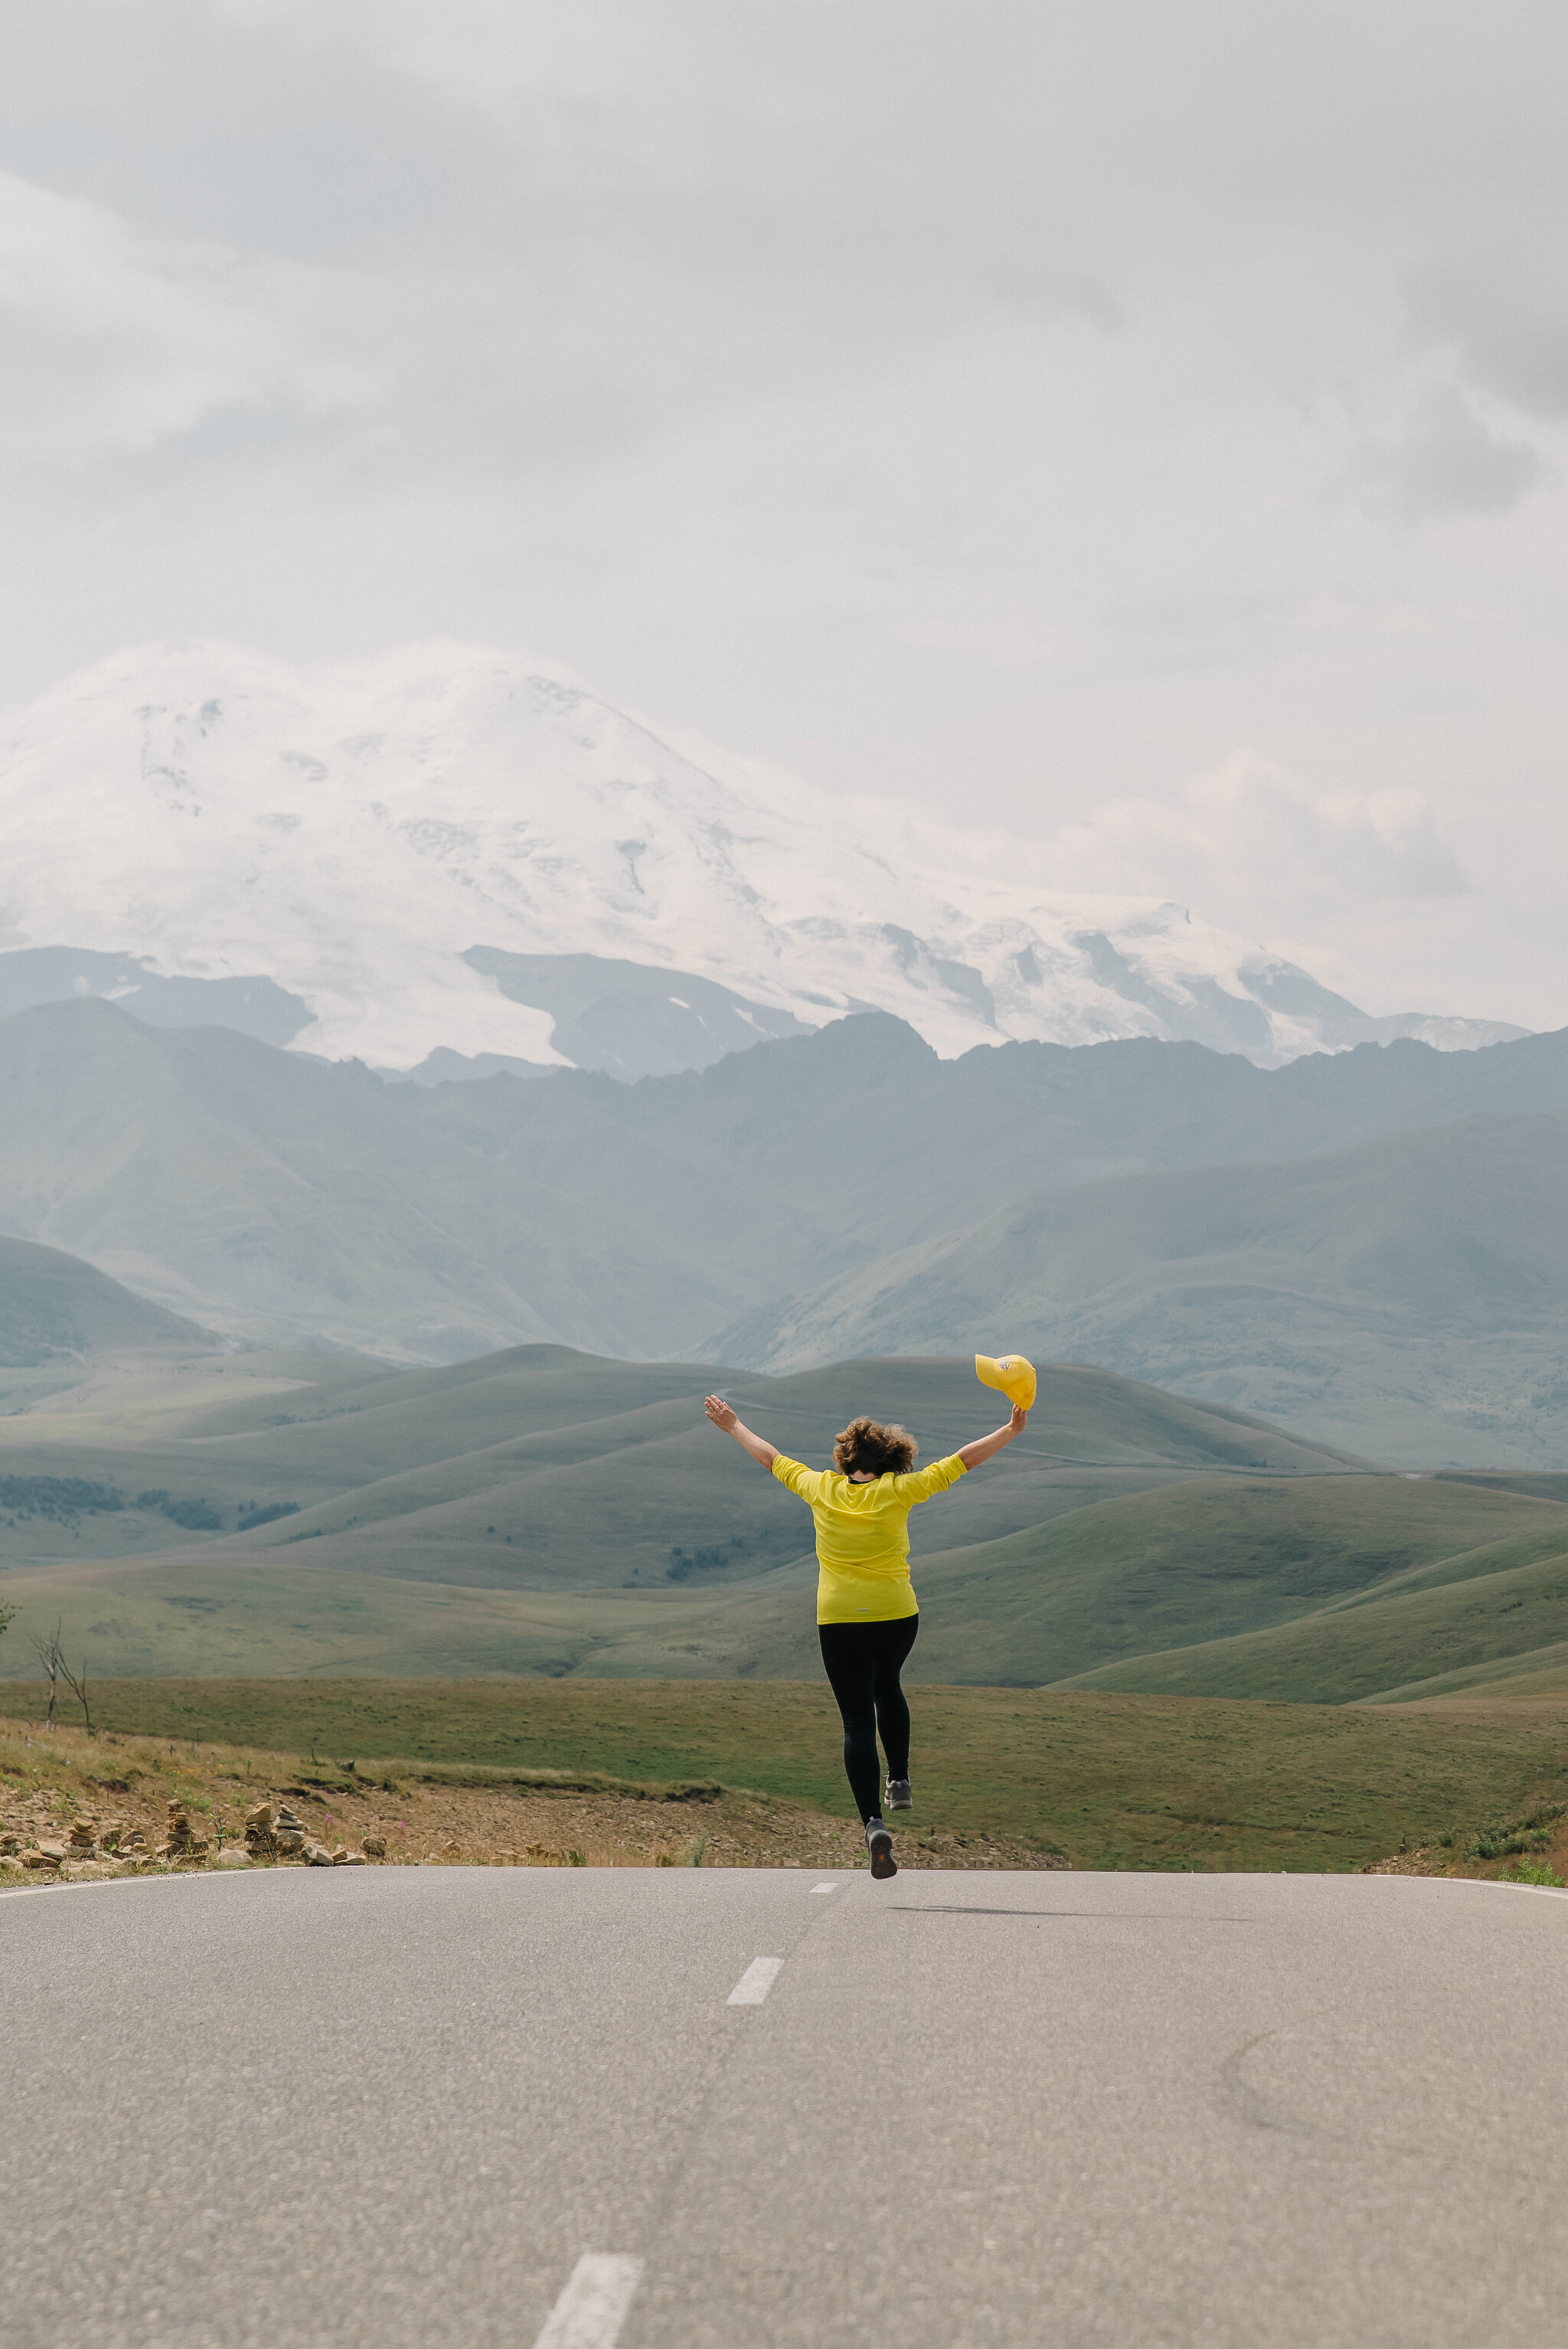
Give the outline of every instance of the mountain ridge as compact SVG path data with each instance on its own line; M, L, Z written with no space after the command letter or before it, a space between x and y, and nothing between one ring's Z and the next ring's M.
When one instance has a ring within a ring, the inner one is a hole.
M1563 1293L1556 1201L1568 1092L1568 1030L1453 1056L1408 1041L1260 1070L1240 1056L1136 1040L1078 1049L1012 1043L947 1060L890 1014L864 1014L636 1084L582 1071L430 1085L399 1083L218 1029L152 1029L108 1002L77 999L0 1019L0 1229L84 1257L141 1295L235 1341L291 1346L321 1341L407 1362L456 1362L514 1342L559 1342L626 1359L739 1360L752 1366L990 1343L1083 1360L1295 1426L1324 1442L1424 1466L1556 1468L1568 1444L1568 1361L1549 1304ZM1380 1234L1376 1279L1358 1274L1356 1233ZM1454 1308L1445 1330L1418 1310L1422 1287ZM1396 1295L1384 1277L1392 1247L1408 1260ZM1041 1234L1066 1253L1045 1278Z
M7 874L7 945L36 955L91 938L94 952L137 959L150 987L250 986L266 1019L305 1007L294 1049L407 1071L439 1050L552 1066L567 1059L546 997L562 974L538 974L527 998L499 981L506 965L591 959L642 970L621 1031L593 1040L623 1060L663 974L665 1012L683 1014L685 1047L711 1058L703 1016L679 996L684 975L724 990L763 1029L771 1017L814 1026L847 1010L876 1008L906 1019L946 1056L1006 1036L1080 1043L1119 1036L1190 1038L1274 1065L1303 1051L1415 1032L1461 1049L1518 1030L1414 1013L1373 1019L1295 964L1155 898L1068 896L1053 886L1046 844L945 828L884 803L841 799L738 761L716 773L557 671L480 646L407 647L362 662L304 670L227 645L129 647L57 686L0 724L0 852Z

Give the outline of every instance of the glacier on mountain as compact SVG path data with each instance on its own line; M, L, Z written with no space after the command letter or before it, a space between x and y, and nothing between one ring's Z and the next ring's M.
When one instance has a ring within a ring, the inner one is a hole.
M769 1014L758 1034L874 1007L907 1019L944 1056L1010 1037L1075 1044L1135 1036L1196 1040L1266 1064L1403 1033L1456 1049L1521 1033L1491 1021L1367 1017L1297 967L1154 899L1075 896L1052 889L1045 843L945 828L880 802L838 797L721 760L717 773L562 675L491 649L447 643L405 648L350 665L301 668L223 644L129 648L64 681L0 726L0 949L71 947L144 961L170 979L266 979L310 1009L294 1048L405 1070L438 1052L560 1064L552 1014L497 983L506 957L596 956L672 974L696 974Z

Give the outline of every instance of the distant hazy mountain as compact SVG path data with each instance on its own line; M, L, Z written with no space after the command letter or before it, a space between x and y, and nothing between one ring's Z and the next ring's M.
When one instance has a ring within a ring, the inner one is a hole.
M1264 1070L1191 1044L1008 1045L944 1061L903 1023L868 1014L635 1086L576 1071L451 1085L392 1083L220 1030L155 1030L101 1000L41 1006L0 1023L0 1227L80 1254L142 1294L225 1333L275 1344L323 1340L407 1361L453 1361L516 1341L555 1341L631 1358L698 1357L777 1370L846 1354L1017 1345L1089 1361L1284 1422L1318 1440L1408 1464L1558 1466L1568 1455L1568 1364L1559 1213L1568 1106L1568 1031L1452 1055L1409 1041Z
M951 1350L977 1329L1006 1330L1006 1344L1043 1359L1087 1360L1181 1392L1262 1413L1331 1443L1360 1444L1387 1460L1439 1464L1478 1460L1562 1465L1568 1444L1568 1112L1531 1118L1475 1118L1280 1166L1235 1165L1133 1178L1019 1200L971 1228L881 1259L770 1315L757 1315L719 1335L717 1351L779 1371L838 1355Z
M1470 1047L1517 1032L1491 1023L1422 1017L1372 1020L1297 968L1156 901L1062 896L1040 846L942 831L890 806L844 800L729 761L720 774L576 686L486 648L441 644L332 669L299 670L224 646L130 649L67 681L5 722L0 740L0 843L9 946L34 957L15 984L45 984L40 952L59 950L58 992L119 995L159 1023L171 987L222 988L183 1016L216 1019L275 1042L287 1018L298 1049L407 1071L439 1051L471 1062L576 1063L633 1075L701 1064L754 1037L869 1008L897 1013L945 1054L1007 1038L1083 1043L1119 1036L1193 1040L1272 1065L1303 1052L1415 1033L1440 1048Z
M146 1301L77 1257L54 1248L0 1236L0 1374L36 1370L63 1362L87 1364L112 1351L192 1353L213 1350L213 1341L194 1324Z
M146 1025L170 1028L219 1024L277 1045L288 1044L313 1019L308 1005L263 977L195 978L159 976L148 958L62 947L0 950L0 1017L48 1003L94 998L119 1003Z
M579 1069L601 1071L626 1081L698 1069L759 1041L810 1032L820 1021L804 1023L787 1011L748 1001L731 989L693 974L589 955L524 955L476 947L465 957L472 967L489 975L509 999L545 1011L552 1020L552 1049Z
M114 1362L156 1369L221 1352L219 1342L192 1323L137 1296L77 1256L25 1240L0 1236L0 1415L25 1413L33 1403Z

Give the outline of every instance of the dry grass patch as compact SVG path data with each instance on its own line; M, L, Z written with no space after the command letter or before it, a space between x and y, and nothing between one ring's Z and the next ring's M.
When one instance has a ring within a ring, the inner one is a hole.
M358 1851L381 1844L369 1865L771 1867L843 1869L866 1864L859 1830L801 1802L700 1781L631 1784L592 1774L530 1773L397 1761L336 1765L249 1747L53 1728L0 1719L0 1872L7 1883L217 1866L220 1849L242 1848L245 1815L263 1800L288 1803L316 1843ZM1033 1868L1051 1864L1014 1839L913 1827L899 1836L900 1860L913 1867ZM207 1850L194 1858L155 1860L171 1804L183 1805ZM71 1828L92 1826L99 1854L77 1860L68 1857ZM42 1847L64 1851L57 1866L25 1865ZM139 1831L143 1857L121 1856ZM102 1852L107 1838L122 1852Z

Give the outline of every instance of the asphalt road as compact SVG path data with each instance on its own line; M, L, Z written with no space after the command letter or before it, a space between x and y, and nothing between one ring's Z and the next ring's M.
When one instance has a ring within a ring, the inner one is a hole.
M119 1882L0 1895L0 2333L9 2349L1490 2349L1568 2338L1567 1899L1503 1888L1389 1878L903 1873L890 1884L789 1871L314 1869Z

